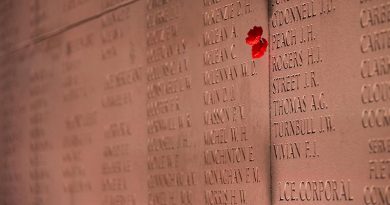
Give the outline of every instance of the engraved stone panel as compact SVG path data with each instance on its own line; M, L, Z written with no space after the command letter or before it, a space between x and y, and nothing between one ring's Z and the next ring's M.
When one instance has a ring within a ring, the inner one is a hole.
M252 60L250 47L245 44L246 33L255 25L263 25L267 34L266 13L260 13L268 8L265 2L243 1L214 1L194 2L172 1L149 1L147 5L146 24L147 49L146 53L147 75L148 159L149 178L148 183L148 199L150 204L269 204L269 159L268 142L269 138L268 103L268 59Z
M115 204L146 204L146 136L144 62L144 22L139 20L144 16L144 2L105 1L108 5L97 15L88 17L88 21L69 27L63 27L59 30L53 29L29 37L29 41L14 44L12 49L2 49L1 64L1 124L2 130L0 148L2 154L0 174L2 179L0 200L1 204L100 204L104 205ZM58 20L67 14L60 13L57 17L49 18L53 20ZM102 2L92 4L100 8ZM53 5L61 3L52 1ZM28 16L22 20L30 20ZM12 32L6 31L7 36Z
M203 139L200 144L203 159L201 159L204 184L202 190L205 200L204 204L270 204L269 185L270 181L269 168L269 113L268 109L269 99L268 83L269 81L268 58L252 59L251 46L247 45L245 41L248 31L255 26L263 26L263 35L267 38L268 34L267 21L267 12L268 5L266 1L239 0L241 1L203 1L200 11L201 24L199 29L202 34L197 38L200 48L197 66L201 70L193 84L200 86L201 101L196 101L200 106L201 121L199 125Z
M104 205L231 204L330 204L390 204L389 167L390 85L389 81L390 65L390 0L367 0L353 1L331 0L207 0L199 1L167 0L14 0L5 0L0 3L0 128L0 204L100 204ZM262 35L269 43L269 51L264 46L265 55L257 59L255 46L248 45L248 30L262 27Z
M311 1L285 1L273 0L271 6L269 25L271 33L270 38L270 67L271 77L270 81L271 101L271 154L273 203L278 204L287 204L291 203L306 204L389 204L388 158L389 124L389 60L387 56L390 52L389 48L389 1L384 0L362 1L315 0Z

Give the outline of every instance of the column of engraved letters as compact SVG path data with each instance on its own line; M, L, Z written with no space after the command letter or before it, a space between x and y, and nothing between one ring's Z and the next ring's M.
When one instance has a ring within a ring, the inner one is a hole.
M29 60L26 50L20 50L16 52L8 52L17 41L22 31L19 24L14 23L9 19L15 19L19 7L15 6L17 2L10 0L5 0L0 2L0 56L0 112L0 157L0 204L27 204L27 198L21 199L20 194L27 196L29 193L27 181L28 177L26 170L28 166L29 162L26 157L28 148L27 143L28 134L25 126L27 121L27 112L26 108L28 104L25 99L26 89L24 85L25 76L24 67L25 62Z
M58 89L56 78L58 74L56 64L59 61L61 52L61 41L55 38L38 43L31 47L29 51L29 63L25 65L24 71L27 75L26 79L27 89L26 97L28 117L27 118L28 151L26 156L30 162L27 174L29 181L28 186L31 196L29 204L51 204L56 198L61 199L58 194L60 194L60 184L52 182L61 180L58 157L59 155L58 149L60 145L57 133L57 123L55 111L59 104L56 97L56 89Z
M266 164L268 154L268 121L262 119L268 119L268 97L267 89L262 89L268 86L267 58L256 60L251 58L251 48L244 43L248 30L264 22L264 36L267 31L267 21L259 17L265 16L266 3L248 0L232 1L212 1L206 0L202 3L202 33L200 45L202 49L201 58L202 65L201 74L201 83L202 101L200 101L202 113L202 156L204 187L202 191L202 199L199 203L210 205L217 204L268 204L268 196L263 195L267 192L268 164Z
M144 32L143 28L144 24L139 19L144 17L144 13L135 11L143 11L145 3L141 2L135 4L129 5L114 10L106 14L99 19L100 27L99 31L100 51L100 65L102 81L100 100L101 121L103 129L100 134L103 142L103 148L101 156L101 168L102 180L101 184L102 198L101 205L113 205L117 204L126 205L141 205L146 203L146 182L146 152L145 107L145 80L143 68L144 51L143 46ZM141 42L138 46L135 42Z
M61 111L57 111L61 114L61 134L60 138L62 143L61 157L63 182L62 183L62 190L64 194L66 204L79 204L98 203L100 182L99 179L99 163L102 157L101 152L101 148L99 116L99 97L97 91L100 83L97 78L98 52L98 23L94 21L70 30L63 34L63 57L60 68L61 73L60 82L62 92L60 92L61 107Z
M385 205L390 204L390 187L389 183L390 175L390 134L390 70L390 1L386 0L360 0L359 4L360 12L359 20L360 31L360 68L354 71L360 74L361 86L356 88L356 92L360 91L361 95L360 102L362 106L358 112L361 116L361 121L356 123L362 128L365 137L359 140L368 142L367 150L363 150L369 154L367 164L368 180L362 189L364 204L368 205L381 204Z
M27 194L25 170L21 168L26 166L29 162L23 159L25 155L26 143L26 131L24 126L26 123L26 104L24 100L23 77L23 63L25 59L26 52L16 52L14 53L3 56L1 60L2 69L0 72L0 88L1 92L0 103L0 114L2 117L0 121L1 136L0 139L0 153L1 157L0 162L1 169L0 170L0 204L16 204L27 203L26 199L20 199L19 194Z
M146 43L147 49L146 54L147 108L146 112L147 116L147 145L148 157L147 161L148 175L147 183L148 189L148 201L150 205L167 204L179 204L183 205L195 203L192 188L197 184L197 176L195 171L186 167L194 163L194 158L187 158L193 146L192 133L192 117L191 112L194 105L188 104L191 98L192 86L192 79L189 72L191 68L188 57L187 40L183 35L182 27L186 20L182 18L184 13L183 7L184 1L163 1L149 0L146 6Z
M355 79L353 75L349 75L354 68L350 64L354 59L353 51L348 53L353 46L350 42L350 38L346 31L353 31L349 19L354 13L354 9L347 8L350 2L333 0L293 1L277 1L272 1L269 26L271 31L270 41L271 103L271 151L273 172L272 181L274 204L303 203L322 203L332 204L340 202L346 204L356 204L356 192L358 180L362 173L358 168L359 157L356 153L362 153L357 144L358 140L351 130L357 129L349 123L355 119L350 115L350 111L356 104L352 100L351 88Z

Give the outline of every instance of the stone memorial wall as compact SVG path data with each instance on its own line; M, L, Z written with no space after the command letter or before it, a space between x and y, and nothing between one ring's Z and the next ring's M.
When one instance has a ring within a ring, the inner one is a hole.
M2 0L0 7L0 205L201 205L276 205L301 204L390 205L390 0L108 0Z

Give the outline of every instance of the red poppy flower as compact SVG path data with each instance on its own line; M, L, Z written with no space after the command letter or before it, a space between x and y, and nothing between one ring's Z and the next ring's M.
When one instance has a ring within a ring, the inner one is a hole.
M252 46L252 57L255 58L259 58L263 56L267 50L268 42L266 39L261 37L263 33L263 31L262 27L260 27L254 26L248 33L248 37L246 38L246 42L247 44Z
M260 40L263 33L263 31L262 27L260 27L254 26L248 33L248 37L246 39L246 43L249 45L253 45L257 44Z

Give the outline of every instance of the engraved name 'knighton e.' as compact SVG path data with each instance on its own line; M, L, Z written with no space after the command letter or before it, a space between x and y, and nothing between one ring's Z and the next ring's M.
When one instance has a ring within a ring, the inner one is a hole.
M282 205L390 205L390 0L33 0L1 0L0 8L0 205Z

